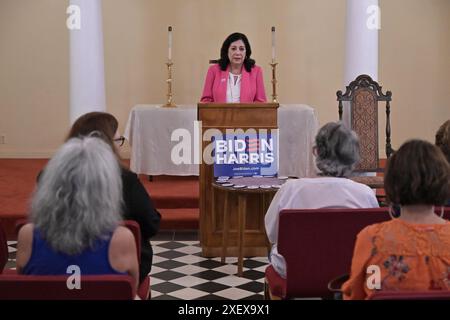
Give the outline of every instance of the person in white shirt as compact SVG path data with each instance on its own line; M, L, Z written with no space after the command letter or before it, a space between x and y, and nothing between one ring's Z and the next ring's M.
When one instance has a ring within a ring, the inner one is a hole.
M286 278L286 266L284 258L277 251L279 216L280 211L284 209L346 208L374 208L379 206L374 191L367 186L353 181L347 178L352 172L354 167L359 160L359 143L356 133L345 127L342 122L330 122L323 126L319 131L315 139L314 153L316 166L319 171L317 178L304 178L288 181L282 186L273 199L265 217L265 226L267 235L272 247L269 257L271 264L281 277Z

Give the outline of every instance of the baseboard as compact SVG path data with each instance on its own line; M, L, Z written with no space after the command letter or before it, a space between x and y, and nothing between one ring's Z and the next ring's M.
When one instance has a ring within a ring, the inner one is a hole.
M52 157L56 151L56 148L55 150L37 151L0 151L0 158L7 159L48 159ZM124 159L130 159L130 153L128 152L121 152L120 154L123 160Z
M0 151L0 158L22 159L47 159L52 157L55 151L56 150L46 150L44 151L26 151L28 152L22 151Z

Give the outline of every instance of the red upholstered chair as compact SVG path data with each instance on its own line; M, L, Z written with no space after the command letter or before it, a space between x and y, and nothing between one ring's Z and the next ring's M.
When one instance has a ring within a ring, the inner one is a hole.
M20 230L24 225L28 223L28 219L26 218L22 218L17 220L16 219L15 225L16 239L17 237L17 236Z
M128 275L97 275L81 276L81 289L68 289L67 284L67 276L45 276L2 274L0 277L0 300L130 300L134 298L133 281L132 277Z
M444 207L444 213L443 218L447 220L450 220L450 207ZM441 207L435 207L435 213L438 215L442 214L441 213Z
M8 260L8 250L6 234L2 226L0 224L0 273L2 273L5 266Z
M140 227L138 223L136 221L132 220L126 220L122 223L133 233L136 243L136 244L138 260L139 266L141 262L141 236ZM138 289L137 293L140 298L144 300L150 299L151 295L150 284L150 278L148 275L139 286Z
M135 221L131 220L126 220L122 223L133 233L135 240L137 250L138 262L140 265L141 249L141 237L140 228L139 224ZM151 295L150 286L150 278L148 275L144 280L139 286L137 291L137 295L144 300L150 299ZM16 231L18 232L23 225L27 223L27 219L20 219L16 224ZM16 274L16 270L5 270L5 273L12 274ZM1 256L0 261L1 263Z
M265 292L266 298L279 299L305 298L318 297L327 299L333 297L327 286L329 281L338 276L349 272L353 253L356 236L365 226L391 219L386 208L377 208L375 209L324 209L302 210L284 210L280 213L278 247L278 252L286 259L286 279L281 278L275 271L272 266L267 267L265 274Z
M450 291L438 290L432 291L380 291L376 292L367 299L371 300L450 300Z

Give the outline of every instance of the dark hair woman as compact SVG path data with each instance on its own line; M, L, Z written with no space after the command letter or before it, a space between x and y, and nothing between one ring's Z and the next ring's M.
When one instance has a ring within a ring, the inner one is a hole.
M221 57L216 65L211 66L208 70L202 95L201 102L241 103L266 102L266 98L262 70L260 67L255 65L255 61L250 58L252 52L250 44L246 36L241 33L233 33L226 38L221 48Z
M396 291L405 290L409 291L450 290L449 276L450 270L450 222L442 218L443 210L440 216L435 214L435 206L443 206L448 198L450 191L450 166L441 151L435 146L428 142L419 140L411 140L402 145L389 159L385 174L385 189L388 201L393 205L400 205L400 217L390 221L372 225L365 228L358 234L352 262L350 279L342 286L345 299L364 299L376 291L373 290ZM377 275L374 279L374 274L367 272L369 266L374 270L378 270Z

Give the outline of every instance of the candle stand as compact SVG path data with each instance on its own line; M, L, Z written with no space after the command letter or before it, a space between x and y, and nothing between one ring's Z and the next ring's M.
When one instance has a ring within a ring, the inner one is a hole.
M175 107L177 106L173 103L172 84L172 66L173 64L171 60L170 60L165 64L167 65L168 73L168 78L166 81L168 85L167 101L165 105L162 106L164 107Z

